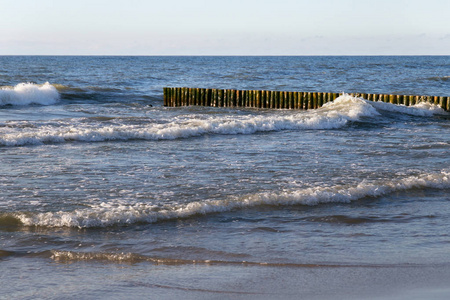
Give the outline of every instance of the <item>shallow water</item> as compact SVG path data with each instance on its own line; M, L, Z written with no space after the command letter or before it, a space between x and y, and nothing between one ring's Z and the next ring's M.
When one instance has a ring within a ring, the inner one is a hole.
M0 248L1 281L0 298L138 298L150 294L158 298L284 298L333 299L336 293L345 298L421 299L424 295L444 299L449 296L448 285L450 239L449 235L450 145L448 113L432 105L405 107L373 102L344 95L321 109L305 111L195 107L167 108L162 106L162 86L173 86L337 92L428 94L448 96L450 89L448 75L450 57L0 57Z

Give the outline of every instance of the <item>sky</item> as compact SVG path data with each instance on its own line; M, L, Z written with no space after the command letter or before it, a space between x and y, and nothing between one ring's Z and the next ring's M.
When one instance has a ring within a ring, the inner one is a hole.
M450 0L225 0L5 0L0 0L0 55L450 55Z

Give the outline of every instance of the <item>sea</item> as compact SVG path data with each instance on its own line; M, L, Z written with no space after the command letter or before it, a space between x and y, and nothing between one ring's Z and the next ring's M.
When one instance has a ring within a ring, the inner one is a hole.
M16 56L0 56L0 299L450 299L450 114L434 104L420 103L409 107L351 97L349 93L371 93L450 96L450 56ZM184 87L341 93L337 99L316 110L200 107L164 107L163 87Z

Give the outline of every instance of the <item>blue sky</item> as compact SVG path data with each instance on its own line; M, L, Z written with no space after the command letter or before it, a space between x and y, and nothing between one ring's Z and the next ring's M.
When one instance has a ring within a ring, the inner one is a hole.
M450 0L279 0L275 1L257 0L159 0L155 1L135 0L0 0L0 55L300 55L450 55Z

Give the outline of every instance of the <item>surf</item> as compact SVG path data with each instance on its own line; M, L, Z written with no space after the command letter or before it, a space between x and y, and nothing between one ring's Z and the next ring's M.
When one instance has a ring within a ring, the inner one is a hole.
M225 199L196 201L189 203L175 203L169 204L104 202L97 204L93 204L88 208L71 211L65 211L34 213L17 212L3 216L3 220L12 223L11 216L25 226L64 227L85 228L98 227L121 226L139 223L155 223L168 220L173 220L193 217L197 215L206 215L227 212L261 206L278 206L282 207L298 205L311 206L326 204L347 203L368 198L376 198L384 196L400 191L407 191L413 189L450 189L450 170L443 170L435 173L427 173L387 180L375 180L371 181L365 180L352 185L336 185L327 187L319 186L282 191L264 192L240 196L231 196Z
M320 109L305 111L276 111L266 112L252 111L248 114L223 114L218 110L214 110L215 114L204 112L191 113L187 108L185 114L174 117L166 116L155 122L149 117L132 120L128 118L114 117L105 122L88 118L79 118L55 120L51 122L31 122L25 121L9 122L1 129L0 146L15 146L53 144L71 142L94 142L140 140L147 140L152 141L181 139L209 135L247 135L264 132L277 132L289 130L329 130L342 128L353 122L360 121L364 118L374 117L380 114L374 108L363 101L349 96L344 96Z
M52 85L48 82L43 84L27 83L20 83L13 87L8 86L0 88L0 106L10 105L15 106L24 106L33 104L44 105L52 105L56 103L60 100L60 95L57 89Z

